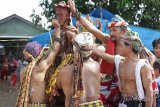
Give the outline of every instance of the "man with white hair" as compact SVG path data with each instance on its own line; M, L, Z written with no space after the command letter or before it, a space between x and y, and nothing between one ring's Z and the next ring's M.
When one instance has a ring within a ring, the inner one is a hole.
M95 44L94 43L92 36L93 36L91 33L87 32L82 32L75 37L72 42L73 42L73 52L74 50L73 57L73 63L61 69L58 75L58 77L57 84L58 88L62 88L64 92L65 96L65 107L87 107L92 106L99 107L103 107L102 102L99 100L98 100L100 96L100 67L99 63L93 60L90 56L92 52L92 49L89 47L91 47Z

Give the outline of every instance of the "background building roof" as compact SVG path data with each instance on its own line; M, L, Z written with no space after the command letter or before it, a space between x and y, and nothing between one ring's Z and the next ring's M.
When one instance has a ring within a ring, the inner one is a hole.
M40 34L41 33L46 32L46 30L42 28L38 27L31 22L15 14L12 15L1 20L0 21L0 38L29 38L33 36L34 35Z

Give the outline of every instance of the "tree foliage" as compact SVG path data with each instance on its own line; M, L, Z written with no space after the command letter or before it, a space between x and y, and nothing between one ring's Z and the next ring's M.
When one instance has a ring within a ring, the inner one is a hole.
M106 9L115 14L117 14L119 15L128 22L130 23L128 24L136 25L144 27L156 29L160 29L160 14L159 16L160 10L160 0L75 0L76 8L77 6L78 10L85 14L86 14L90 12L98 6L101 6ZM43 26L44 25L40 22L42 21L42 16L46 18L48 22L51 22L51 20L54 16L54 7L53 9L54 4L63 0L41 0L39 6L42 7L43 11L41 14L36 14L36 12L34 10L31 16L33 22L37 25ZM68 1L66 0L65 0L66 2ZM50 28L50 27L51 26L47 27Z

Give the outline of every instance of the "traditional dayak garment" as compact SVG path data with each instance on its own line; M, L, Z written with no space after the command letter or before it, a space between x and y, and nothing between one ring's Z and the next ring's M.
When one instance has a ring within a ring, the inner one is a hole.
M136 92L135 94L127 95L129 94L125 95L122 94L122 99L119 105L119 107L126 107L124 106L131 107L145 107L145 101L139 98L138 94Z
M51 92L52 91L54 90L55 93L52 93L53 95L56 95L56 89L55 90L56 87L57 76L61 68L62 68L68 64L69 64L73 61L73 57L72 54L68 54L58 67L56 69L52 75L51 76L50 81L49 79L49 84L46 90L46 94L51 94Z
M104 107L102 101L100 100L96 100L98 101L93 101L79 104L79 107Z
M43 55L42 55L45 48L44 46L42 50L41 46L35 42L33 42L28 44L27 44L25 49L24 50L24 55L29 57L31 61L28 65L27 68L26 72L25 72L24 76L20 89L16 104L16 107L29 107L29 93L31 76L33 68L37 62L41 59ZM38 105L37 107L39 107Z
M127 106L128 107L138 107L140 106L135 106L137 105L141 105L140 107L143 107L145 106L145 95L142 82L140 72L142 67L146 64L151 67L149 64L149 62L145 59L140 59L136 66L135 70L135 74L136 84L138 93L135 97L135 95L130 95L124 96L122 93L123 102L122 100L123 104L121 105L126 104ZM121 56L117 55L115 57L115 61L117 72L117 74L119 82L119 87L121 87L120 83L119 74L119 65L122 58ZM157 91L154 89L155 87L154 85L153 91ZM154 83L155 82L152 82L152 88Z
M119 107L124 107L126 105L128 107L137 107L141 106L139 107L144 107L145 105L141 103L145 103L144 102L145 97L142 83L140 73L140 71L141 67L146 63L142 63L143 60L140 60L137 64L136 68L135 69L135 73L136 83L138 94L130 95L127 94L126 96L122 94L122 98L123 98L120 104L119 103ZM119 65L121 61L122 57L118 55L116 55L115 58L115 62L117 73L118 78L119 82L119 86L121 90L121 88L119 73ZM136 106L137 105L139 106Z
M69 107L103 107L103 105L101 101L97 99L97 101L93 101L82 103L80 103L80 98L85 97L88 93L85 94L85 92L82 76L83 62L88 60L89 59L92 52L92 50L87 50L87 51L82 48L82 46L93 46L93 41L92 34L88 32L83 32L81 33L77 36L76 37L74 40L75 40L73 43L74 47L73 45L73 49L75 52L76 50L78 54L76 59L77 59L79 60L75 60L74 64L73 79L73 92L69 103Z
M30 102L29 107L47 107L47 105L45 104L35 103L31 103Z

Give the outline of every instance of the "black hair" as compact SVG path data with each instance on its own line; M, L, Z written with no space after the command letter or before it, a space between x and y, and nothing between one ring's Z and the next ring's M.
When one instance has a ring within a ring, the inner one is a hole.
M155 39L152 43L153 49L159 44L160 44L160 38Z
M160 71L160 62L156 61L155 61L153 65L154 70L155 69L159 69Z

